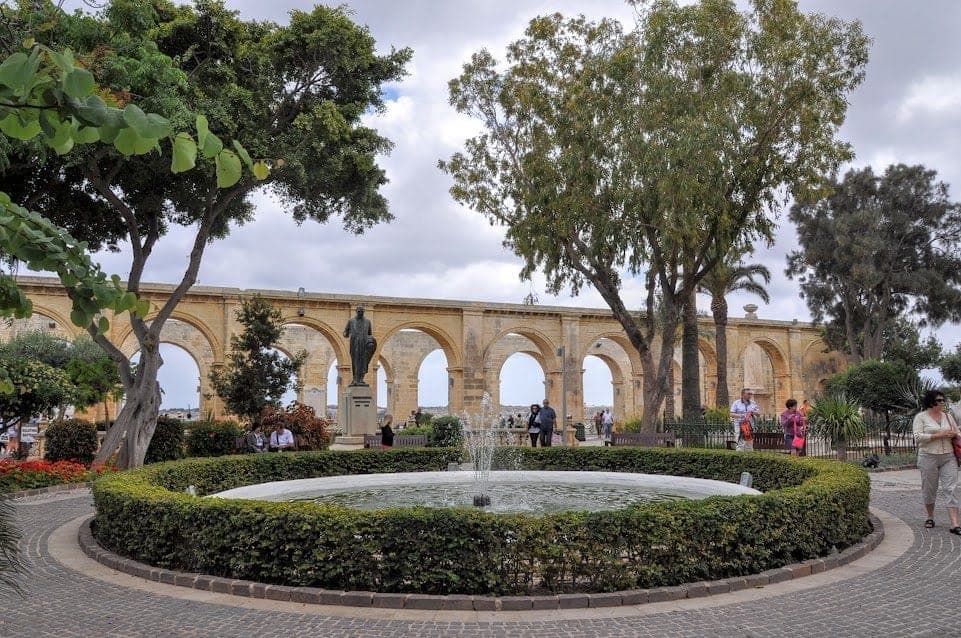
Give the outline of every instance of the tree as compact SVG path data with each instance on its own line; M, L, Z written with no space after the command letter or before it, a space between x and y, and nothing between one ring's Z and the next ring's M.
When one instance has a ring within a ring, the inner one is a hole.
M891 454L890 437L890 423L892 414L906 411L914 406L905 404L904 398L899 390L903 387L916 387L919 382L918 372L902 361L886 362L875 360L868 360L850 367L826 381L826 393L833 395L846 395L865 408L884 417L885 423L885 433L883 440L885 454Z
M870 167L849 171L841 182L833 181L833 193L823 198L799 198L789 216L796 225L801 249L788 254L787 276L797 279L815 322L821 322L844 335L845 347L855 361L882 358L889 327L894 320L916 318L921 327L961 319L961 207L948 199L948 185L936 180L936 172L923 166L890 165L882 176L876 177Z
M237 320L244 328L242 334L231 336L231 351L224 369L211 371L210 379L214 389L230 412L246 419L252 423L258 423L267 408L280 409L282 395L294 385L294 377L298 375L307 356L307 352L302 352L289 359L274 349L283 334L282 313L259 295L245 301L237 314Z
M263 182L292 212L294 219L324 222L339 214L347 228L357 233L391 217L378 189L386 180L374 157L389 150L390 143L359 121L370 108L381 108L381 84L401 77L410 52L406 49L378 56L370 33L351 22L344 8L318 7L309 12L292 11L289 26L242 21L219 2L202 2L191 8L160 3L112 2L97 17L64 13L47 3L49 29L36 36L74 45L92 81L135 122L96 148L43 156L44 165L82 167L78 175L57 169L50 172L55 180L77 179L92 187L92 201L108 205L109 215L123 220L124 239L131 247L131 267L127 282L114 284L135 302L145 267L159 239L174 223L195 229L193 245L181 279L166 302L147 318L147 309L127 316L142 355L137 366L106 339L100 326L90 326L90 333L118 365L127 399L97 458L102 461L121 445L120 465L127 467L141 465L156 422L160 398L156 377L162 361L158 347L163 326L187 290L194 284L207 244L228 234L230 224L249 220L254 209L249 197ZM69 209L64 201L41 199L36 203L41 213L54 222ZM157 153L143 154L157 145L144 142L147 133L172 141ZM16 15L25 30L36 23L33 5ZM196 136L158 124L169 120L178 128L196 123ZM226 149L221 136L245 140ZM36 150L27 144L18 151L25 155ZM268 162L253 162L252 157L274 158Z
M753 2L751 12L739 13L731 1L709 0L682 7L669 0L658 0L639 9L637 28L629 34L611 20L564 19L560 14L532 20L523 38L509 45L504 71L486 49L473 55L460 76L450 82L450 104L484 124L483 133L466 141L464 151L439 164L454 179L453 197L506 228L505 244L524 260L523 279L542 269L551 293L569 287L574 294L589 283L601 294L638 352L644 372L645 428L652 429L665 397L680 309L715 262L736 242L771 238L771 212L784 192L800 194L819 188L821 171L851 156L848 147L835 138L846 111L847 94L862 80L868 42L858 24L800 13L792 2ZM620 293L624 276L643 276L647 312L638 317ZM659 293L664 303L663 329L656 342L654 300Z
M65 403L58 406L61 419L65 414L66 400L75 407L81 409L105 400L108 395L118 399L122 394L117 366L89 336L80 336L71 343L51 333L39 330L20 333L12 337L8 342L0 344L0 362L32 361L44 364L59 371L64 371L71 385L70 391L63 393Z
M717 352L717 389L715 406L722 408L730 406L729 385L727 376L728 354L726 332L728 313L727 295L739 291L751 293L762 299L765 303L769 303L770 299L764 284L770 284L771 273L765 266L758 264L743 264L733 254L718 263L702 280L699 285L699 290L711 296L711 307L715 328L715 345Z
M961 345L958 345L954 352L946 355L941 359L939 367L944 378L949 381L957 384L961 384Z
M64 371L35 360L7 359L0 359L0 365L5 368L15 389L11 394L0 394L0 417L3 421L0 431L5 431L17 418L21 422L27 422L31 417L45 413L55 408L72 403L76 389Z
M702 405L700 390L700 375L696 297L696 290L691 290L683 304L681 313L682 331L681 339L682 355L681 372L682 414L686 420L699 416Z

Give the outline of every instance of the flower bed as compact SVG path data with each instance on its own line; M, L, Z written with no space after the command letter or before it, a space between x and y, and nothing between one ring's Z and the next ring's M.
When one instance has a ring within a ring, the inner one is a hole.
M7 493L23 490L47 487L55 485L88 481L101 474L104 470L92 470L83 464L71 461L54 461L37 460L25 461L3 460L0 464L0 493Z
M502 594L581 591L598 592L669 585L749 574L827 554L855 543L871 530L868 517L869 479L863 471L845 464L777 455L643 448L556 448L516 450L527 469L644 472L736 481L742 471L750 471L763 495L655 503L612 512L554 514L541 517L493 514L471 509L400 509L369 512L328 505L195 498L182 492L190 484L203 494L261 482L343 474L441 470L461 455L458 449L436 449L256 455L178 461L102 478L93 486L97 512L93 525L94 536L108 549L151 565L246 580L336 589L392 592Z

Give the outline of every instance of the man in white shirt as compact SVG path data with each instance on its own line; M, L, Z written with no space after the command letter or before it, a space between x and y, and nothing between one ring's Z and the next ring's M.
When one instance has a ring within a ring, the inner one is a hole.
M749 451L753 450L753 440L745 440L744 436L741 430L741 423L746 419L750 421L752 431L754 424L754 416L760 412L759 406L753 400L753 392L748 388L743 388L741 392L741 397L732 403L730 410L730 414L733 424L737 443L735 448L739 451Z
M294 440L291 431L285 428L282 423L277 423L273 432L271 433L269 441L269 449L272 451L290 451L294 449Z
M612 437L614 420L612 415L610 409L605 409L601 419L602 423L605 446L612 445Z

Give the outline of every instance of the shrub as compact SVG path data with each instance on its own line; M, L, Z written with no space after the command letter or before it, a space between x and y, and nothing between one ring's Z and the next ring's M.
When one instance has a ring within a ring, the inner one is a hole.
M730 411L729 407L709 407L704 414L704 420L711 423L717 423L730 424Z
M620 423L615 422L614 427L614 431L621 433L638 433L642 431L642 418L638 416L635 416Z
M260 422L264 428L265 436L269 436L270 431L279 423L291 431L299 448L305 450L322 450L328 448L332 438L329 420L317 417L314 408L306 405L294 402L285 409L269 407L265 409L261 416Z
M828 437L837 448L837 456L839 460L847 460L847 442L860 440L866 435L866 426L860 415L860 405L843 395L823 397L816 402L808 414L809 427L813 434Z
M433 433L433 427L429 426L421 425L419 426L406 427L406 425L403 430L395 429L398 434L411 435L424 435L428 436L428 441Z
M426 412L422 412L419 426L429 426L432 424L434 417L433 413Z
M97 433L96 426L91 422L80 419L70 419L51 423L45 430L45 460L53 462L64 460L74 460L88 466L93 460L98 448Z
M543 516L499 515L473 509L408 508L372 512L307 502L274 502L195 498L182 492L190 484L205 494L253 483L345 474L439 470L460 457L461 451L447 448L349 451L234 456L216 459L194 459L148 467L103 478L93 485L97 514L92 528L97 539L109 549L152 565L191 572L290 585L387 592L521 594L536 591L608 591L740 576L824 555L857 542L870 530L868 508L870 484L866 472L846 464L776 455L678 449L590 448L510 449L528 469L649 472L735 481L743 470L751 472L762 495L751 497L715 497L699 501L658 502L611 512L571 512ZM276 544L280 532L285 552L261 551Z
M431 430L428 434L429 437L428 442L428 447L461 447L463 440L463 428L460 419L454 416L445 416L443 417L435 418L431 420Z
M92 479L102 472L111 468L88 469L85 465L72 461L63 460L54 462L46 461L24 461L2 460L0 464L0 493L6 493L20 490L40 488L67 483L84 482Z
M185 437L184 433L185 425L181 420L165 416L160 416L157 421L157 425L147 450L144 463L154 463L185 458Z
M234 421L200 421L190 425L188 432L186 444L188 456L219 456L230 454L234 450L237 437L242 436L242 430Z

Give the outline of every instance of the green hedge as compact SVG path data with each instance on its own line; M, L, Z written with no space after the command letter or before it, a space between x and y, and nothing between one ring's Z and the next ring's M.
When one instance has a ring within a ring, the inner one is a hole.
M462 453L454 448L252 455L174 462L104 477L93 486L97 512L93 526L95 536L108 549L159 567L272 583L340 589L390 592L511 594L580 591L595 592L666 585L749 574L822 555L853 544L871 530L868 517L869 479L861 469L829 461L699 449L592 448L511 449L529 469L633 471L737 481L742 471L750 471L763 495L655 503L611 512L554 514L540 517L492 514L472 509L392 509L372 512L327 505L196 498L182 492L190 484L203 494L260 482L342 474L440 470Z
M69 419L61 421L56 421L47 426L45 433L46 441L44 459L53 462L65 460L72 460L88 466L93 460L98 448L97 433L96 426L91 422L81 419Z
M180 459L186 455L185 448L185 422L179 419L160 415L157 420L156 428L148 446L144 462L148 464Z
M236 439L242 435L243 431L238 424L232 421L199 421L189 424L186 442L186 450L187 456L196 457L211 457L231 454L235 447Z

